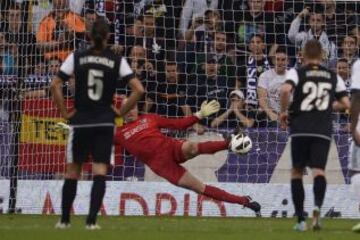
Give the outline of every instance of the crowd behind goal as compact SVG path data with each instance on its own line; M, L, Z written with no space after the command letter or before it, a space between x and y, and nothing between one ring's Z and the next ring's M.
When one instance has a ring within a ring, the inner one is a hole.
M90 42L87 34L91 28L91 24L98 16L105 16L111 26L111 36L109 43L112 49L126 57L131 67L146 88L146 93L140 105L140 112L176 117L189 115L197 111L204 100L217 99L221 106L221 111L215 116L196 124L192 128L197 134L202 134L211 128L230 129L240 126L245 129L260 128L278 128L279 98L279 90L287 69L294 66L300 66L302 61L301 49L309 39L319 39L323 48L323 65L333 69L344 79L346 86L350 87L351 65L359 56L359 7L357 1L309 0L275 0L271 1L259 0L186 0L182 1L158 0L124 1L82 0L40 0L36 1L6 0L0 2L0 86L1 117L4 129L12 124L12 116L17 102L35 99L50 99L49 86L53 75L57 73L61 64L72 50L88 47ZM349 115L345 112L334 116L335 125L346 132L348 128ZM72 99L74 88L71 80L64 90L68 99ZM3 175L7 175L6 167L8 158L0 157L0 168ZM122 91L123 87L119 86L119 94L128 94L127 90Z

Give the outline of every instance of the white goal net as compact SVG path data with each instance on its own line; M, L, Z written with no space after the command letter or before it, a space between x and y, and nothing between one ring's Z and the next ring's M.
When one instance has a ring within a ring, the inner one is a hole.
M301 49L308 39L318 38L323 46L324 65L333 69L344 79L346 86L350 85L351 65L359 56L360 33L359 22L359 4L355 1L313 0L185 0L181 1L159 0L1 0L0 5L0 198L0 207L5 211L21 211L25 213L60 213L60 195L66 160L65 154L67 133L56 129L56 123L62 120L53 103L49 91L49 84L67 55L72 51L89 47L90 41L88 35L92 22L99 17L107 18L111 27L110 46L125 56L134 72L144 85L147 92L138 107L142 113L156 113L164 116L181 117L197 111L204 100L218 99L222 110L216 115L184 131L165 130L164 133L177 138L199 141L222 139L222 133L231 133L239 126L252 138L253 148L249 154L240 157L224 150L216 154L198 157L185 164L186 168L205 182L215 184L235 193L252 195L263 204L264 216L276 216L276 212L288 211L288 217L293 215L292 205L283 200L290 200L289 187L290 152L287 143L289 135L278 126L279 90L286 68L301 66ZM251 212L230 205L212 201L165 183L140 161L124 151L119 145L115 145L113 162L107 174L108 188L101 214L144 215L174 215L251 216ZM334 138L330 152L327 171L329 183L338 185L330 186L325 205L326 212L334 206L334 214L349 217L359 217L354 198L343 199L347 195L349 180L349 171L347 167L349 145L351 138L348 130L349 116L346 112L334 113ZM81 188L74 206L74 213L86 214L91 176L91 161L83 166ZM74 83L70 81L64 87L66 105L71 108L73 103ZM118 95L126 95L130 91L123 86L119 86ZM307 206L313 204L308 193ZM311 176L306 176L306 183L310 183ZM118 126L123 124L121 119L117 119Z

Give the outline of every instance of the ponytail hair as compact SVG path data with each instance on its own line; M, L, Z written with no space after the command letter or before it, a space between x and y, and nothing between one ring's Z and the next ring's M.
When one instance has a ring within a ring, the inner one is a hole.
M91 38L93 42L94 46L94 49L98 50L102 50L106 48L106 44L104 44L104 41L107 40L109 32L110 31L109 26L106 20L102 17L98 17L98 18L93 24L91 31Z

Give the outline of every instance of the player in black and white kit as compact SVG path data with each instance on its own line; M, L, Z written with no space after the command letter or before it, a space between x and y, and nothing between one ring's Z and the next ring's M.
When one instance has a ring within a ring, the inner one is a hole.
M360 60L356 60L352 67L351 82L351 127L350 127L352 135L353 140L350 147L349 162L348 168L349 168L351 176L351 188L355 198L360 202L360 124L359 120L360 114ZM360 222L351 229L355 232L360 232Z
M67 168L62 193L62 214L60 222L56 224L56 228L68 228L70 224L70 210L76 195L77 183L80 176L82 164L92 155L94 161L93 166L93 183L91 194L89 214L86 221L86 228L92 230L101 228L96 223L96 218L105 193L107 167L110 162L114 131L114 123L115 115L123 116L134 107L143 94L144 89L140 81L134 75L125 58L115 53L108 48L106 43L109 35L109 27L105 19L99 18L93 24L91 32L92 47L86 50L76 51L68 56L62 65L58 74L51 83L51 90L55 103L64 119L69 120L70 128L67 150ZM74 112L68 112L65 106L62 91L62 83L68 79L75 74L75 108ZM119 79L128 84L132 91L127 102L119 110L113 106L113 99Z
M303 205L305 196L302 179L305 167L311 167L314 180L313 190L315 206L313 212L313 221L312 225L314 230L320 230L320 210L324 199L326 188L325 169L332 136L332 105L335 100L338 100L340 108L347 109L350 107L350 102L346 92L346 88L343 80L335 73L320 65L322 61L322 48L320 43L316 40L311 40L306 43L303 51L304 61L305 65L298 69L292 69L288 71L285 82L282 86L280 99L281 103L281 108L280 119L282 128L285 130L288 124L290 128L292 165L291 180L291 191L296 214L298 218L298 222L293 229L300 231L305 231L307 227L305 222ZM290 100L290 96L293 92L293 100L287 113Z

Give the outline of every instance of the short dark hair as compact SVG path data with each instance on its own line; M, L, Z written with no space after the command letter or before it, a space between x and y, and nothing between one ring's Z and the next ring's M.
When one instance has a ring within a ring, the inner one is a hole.
M303 49L303 54L304 58L311 59L311 60L318 59L322 59L322 47L319 41L314 39L307 41Z
M217 30L216 29L215 34L222 34L226 36L227 38L227 33L225 31L221 30Z
M14 1L11 1L9 5L9 10L21 10L21 6Z
M254 38L256 37L261 39L263 43L265 42L264 37L262 34L255 33L251 35L249 39L249 42Z
M348 60L344 58L341 58L337 60L337 63L341 62L345 62L345 63L349 64Z
M354 39L356 44L357 44L358 40L357 36L353 35L347 35L343 37L341 43L343 43L345 39L345 38L349 37Z
M166 62L166 65L177 65L177 62L172 59L168 59Z
M287 51L286 47L280 46L276 49L275 54L280 53L285 53L283 54L287 55Z

